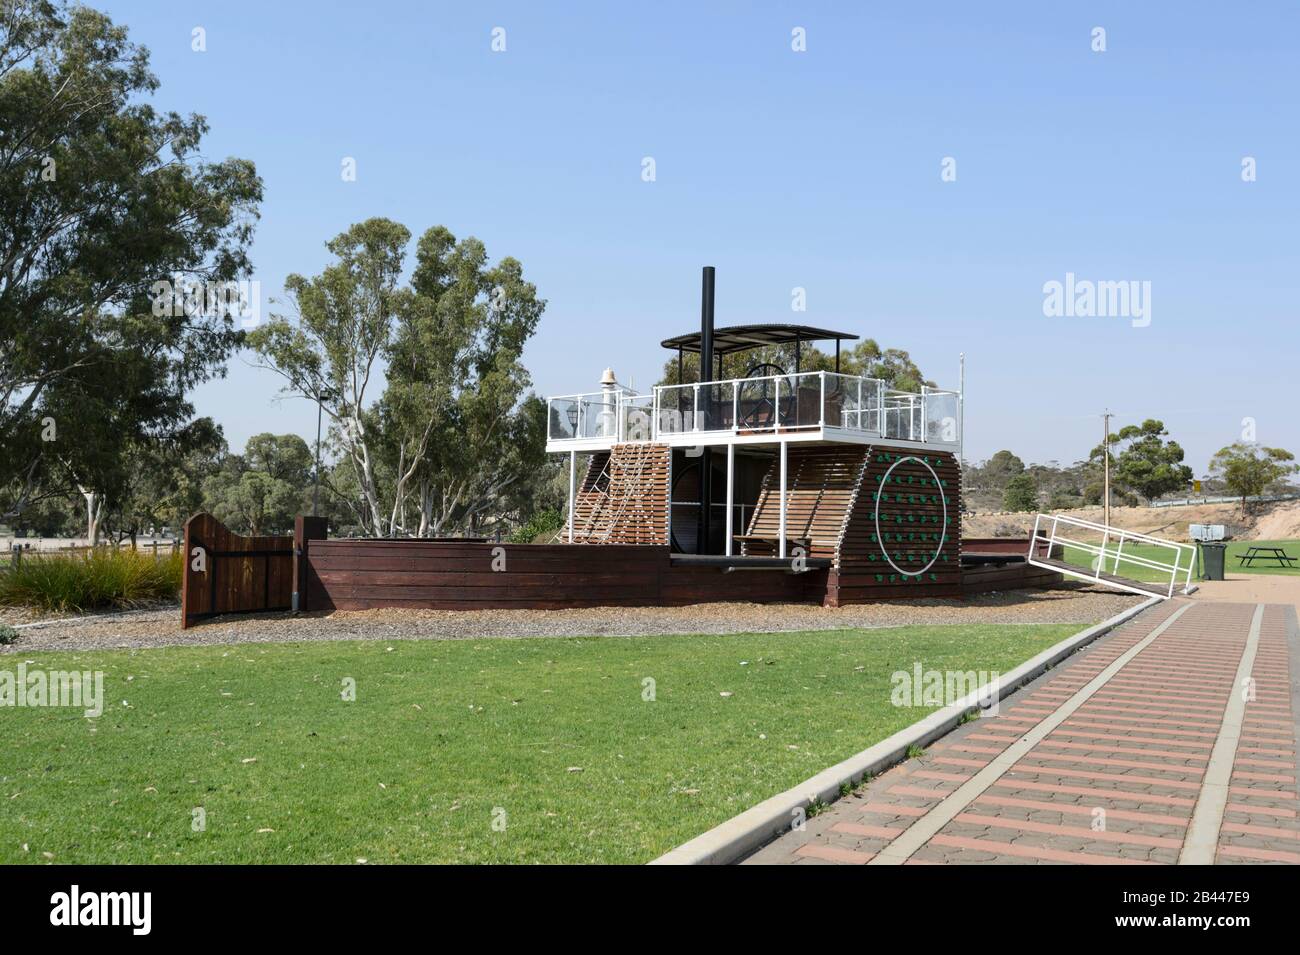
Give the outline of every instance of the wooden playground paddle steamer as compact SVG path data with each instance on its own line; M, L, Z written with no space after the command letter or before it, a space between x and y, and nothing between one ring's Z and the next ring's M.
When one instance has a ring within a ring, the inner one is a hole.
M960 527L962 395L923 386L918 393L897 391L881 380L840 373L840 346L857 335L801 325L747 325L714 329L714 273L704 269L701 330L664 341L684 370L686 353L697 356L699 381L656 386L649 394L637 394L619 385L607 370L598 392L549 398L547 451L569 454L571 504L564 539L571 544L630 544L668 548L670 565L733 574L752 571L811 574L804 588L830 606L888 597L960 595L964 586ZM801 369L804 343L834 341L835 371ZM773 584L772 574L743 574L756 599ZM748 370L739 378L721 378L725 357ZM770 361L772 345L795 357L791 369Z
M944 597L1060 582L1060 573L1025 560L1028 540L961 540L963 394L924 386L917 392L897 391L882 380L840 373L840 343L857 339L855 334L799 325L771 324L714 328L714 271L704 269L701 330L666 340L684 372L686 354L697 355L698 381L661 385L642 395L620 385L608 369L595 392L548 398L548 452L568 455L569 495L566 526L550 544L507 544L477 540L330 540L322 519L299 517L294 538L240 539L207 515L196 515L187 526L186 554L212 540L202 573L187 565L183 615L186 622L225 612L282 608L317 610L398 607L447 609L552 608L616 605L675 605L715 601L807 601L832 606L908 597ZM803 345L834 341L836 370L802 370ZM725 358L747 371L740 378L722 378ZM794 358L790 368L772 363L772 345Z

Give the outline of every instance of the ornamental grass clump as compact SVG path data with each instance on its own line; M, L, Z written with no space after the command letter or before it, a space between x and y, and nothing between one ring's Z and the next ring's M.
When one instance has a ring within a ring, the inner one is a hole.
M127 609L177 598L181 586L182 558L178 552L159 557L132 549L97 548L84 554L26 554L6 571L0 572L0 605L29 607L52 612L76 612L110 608Z

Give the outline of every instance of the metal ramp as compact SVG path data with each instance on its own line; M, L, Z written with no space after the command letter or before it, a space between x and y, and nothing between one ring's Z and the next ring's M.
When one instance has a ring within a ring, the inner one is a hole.
M1101 584L1129 592L1168 599L1173 597L1176 589L1183 594L1190 594L1198 588L1190 581L1195 562L1195 547L1062 515L1037 514L1026 558L1027 563L1052 570L1073 578ZM1089 566L1084 567L1064 559L1067 547L1087 558Z

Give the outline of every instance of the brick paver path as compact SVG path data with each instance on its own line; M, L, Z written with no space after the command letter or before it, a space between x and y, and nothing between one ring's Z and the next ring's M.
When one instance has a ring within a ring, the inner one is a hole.
M840 801L745 860L756 864L1044 864L1300 863L1300 829L1297 767L1297 675L1290 660L1298 651L1296 610L1290 605L1173 600L1152 608L1003 701L999 713L964 725L917 757L883 774L859 794Z

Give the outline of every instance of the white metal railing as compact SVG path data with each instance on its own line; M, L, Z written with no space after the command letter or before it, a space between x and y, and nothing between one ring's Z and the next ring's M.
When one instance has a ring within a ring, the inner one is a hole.
M925 387L918 393L893 390L881 380L828 372L805 373L656 386L651 395L638 395L620 386L597 392L548 398L548 439L553 442L602 438L612 441L656 441L674 435L757 434L798 429L837 429L899 440L959 446L959 394Z
M621 386L607 390L582 394L548 397L548 440L599 438L620 440L627 416L626 408L630 400L637 397Z
M1152 590L1158 584L1166 597L1172 597L1180 578L1183 582L1182 593L1190 593L1195 589L1191 581L1195 558L1195 547L1080 519L1059 515L1037 514L1027 556L1029 563L1134 592L1147 594L1150 590L1129 586L1123 582L1106 578L1103 573L1118 577L1131 576L1121 573L1120 566L1155 572L1162 578L1151 586ZM1058 545L1072 547L1092 556L1090 573L1081 568L1076 571L1063 567L1057 562L1046 563L1039 555L1045 550L1049 559L1053 548ZM1123 550L1126 544L1143 544L1169 551L1173 562ZM1101 536L1100 543L1062 532L1062 526L1067 530Z

